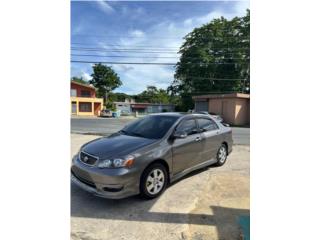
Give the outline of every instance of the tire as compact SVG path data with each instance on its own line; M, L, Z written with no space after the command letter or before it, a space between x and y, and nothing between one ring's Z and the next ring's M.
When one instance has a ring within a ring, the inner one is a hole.
M222 144L218 150L217 153L216 157L217 159L217 163L214 165L219 166L220 166L224 165L227 159L228 154L228 150L226 145L224 144Z
M168 182L168 174L167 170L163 165L159 163L155 163L146 168L143 173L141 178L140 185L140 193L143 198L148 199L152 199L157 197L162 194L162 192L166 189Z

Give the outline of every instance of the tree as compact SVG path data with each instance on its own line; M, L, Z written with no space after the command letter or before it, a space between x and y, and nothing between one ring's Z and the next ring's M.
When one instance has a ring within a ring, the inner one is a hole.
M180 96L180 107L185 111L193 107L192 95L211 93L245 92L249 92L250 76L249 66L250 62L249 58L250 56L250 13L247 9L247 15L241 18L237 17L230 20L223 18L215 19L209 23L195 29L185 37L185 41L180 49L181 56L179 61L176 66L175 78L172 84L168 87L167 91L173 96Z
M111 100L113 102L123 102L127 99L131 99L133 98L129 95L124 93L111 93L110 91L109 96L109 100Z
M145 90L141 93L135 96L135 100L138 102L158 103L163 103L165 104L170 102L170 97L165 89L157 89L157 87L153 86L147 86L147 89Z
M75 76L71 78L71 81L73 81L83 84L87 84L89 83L82 78L83 77L77 77Z
M122 83L119 77L118 76L111 67L103 65L100 63L93 65L93 74L91 74L92 78L93 79L88 82L91 84L95 87L97 88L97 93L98 97L103 97L104 99L104 103L108 102L107 101L107 97L109 93L118 87L122 85Z

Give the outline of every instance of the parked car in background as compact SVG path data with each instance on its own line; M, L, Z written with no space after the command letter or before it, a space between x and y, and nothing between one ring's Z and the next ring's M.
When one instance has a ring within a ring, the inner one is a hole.
M71 181L86 191L102 197L117 199L139 194L149 199L157 197L166 189L167 185L181 178L192 171L211 165L221 166L226 162L228 154L232 151L233 142L231 129L225 126L208 115L200 114L166 113L159 113L146 116L131 123L118 132L110 136L97 139L83 145L80 149L78 154L73 157L71 169Z
M219 115L215 113L211 112L210 113L206 111L197 111L199 112L195 112L193 113L198 113L202 114L209 115L215 120L221 122L223 122L223 118Z
M121 116L130 116L131 114L131 112L127 110L121 110Z
M224 120L221 116L215 113L211 112L208 114L210 115L216 120L220 122L223 122Z
M112 111L107 109L103 110L102 110L100 114L100 117L112 117Z

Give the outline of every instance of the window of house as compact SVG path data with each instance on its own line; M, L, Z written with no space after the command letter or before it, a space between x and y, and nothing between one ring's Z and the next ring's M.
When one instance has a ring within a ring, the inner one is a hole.
M76 89L71 89L71 92L70 93L71 97L76 97L77 96L77 92Z
M91 97L91 94L89 90L81 90L81 97Z
M181 123L180 123L176 129L176 131L183 131L187 133L187 135L191 135L198 132L196 124L195 119L188 119L190 120L185 120Z
M79 103L79 111L82 112L92 112L92 104L88 102L81 102L83 103Z
M218 129L218 127L216 123L212 120L205 118L200 118L198 119L197 119L199 126L200 130L205 131L209 131Z

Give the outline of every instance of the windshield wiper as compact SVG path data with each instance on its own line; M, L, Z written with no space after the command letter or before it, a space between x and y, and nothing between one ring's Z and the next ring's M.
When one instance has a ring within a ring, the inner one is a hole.
M130 135L129 132L128 132L124 130L120 130L119 133L121 133L125 135Z
M124 130L120 130L119 133L121 133L125 135L134 136L145 138L147 138L145 136L139 133L133 132L129 132Z
M133 132L129 133L133 136L142 137L143 138L147 138L145 136L139 133Z

